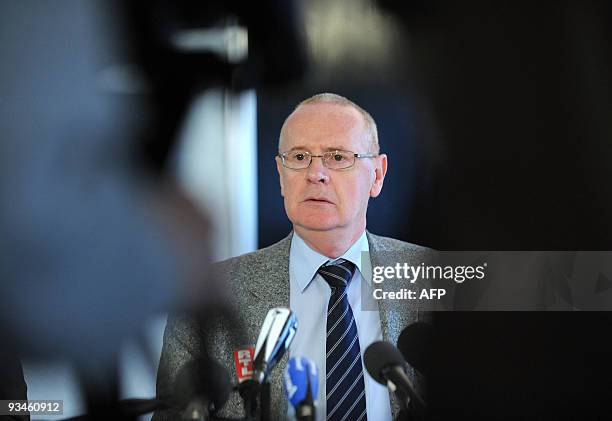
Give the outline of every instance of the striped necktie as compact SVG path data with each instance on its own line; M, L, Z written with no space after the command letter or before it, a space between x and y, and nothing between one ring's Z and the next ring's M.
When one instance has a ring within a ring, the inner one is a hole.
M318 272L330 286L332 293L328 304L327 321L326 354L326 393L327 415L326 420L333 421L360 421L367 420L364 376L356 323L347 296L347 288L355 270L355 265L348 261L341 259L333 262L324 264L319 268Z

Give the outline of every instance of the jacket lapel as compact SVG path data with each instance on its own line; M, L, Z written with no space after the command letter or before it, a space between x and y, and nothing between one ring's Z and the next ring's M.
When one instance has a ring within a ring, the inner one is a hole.
M396 304L389 300L377 300L383 337L384 340L395 345L400 334L403 328L409 324L411 317L410 312L406 311ZM393 266L396 262L389 262L389 256L384 255L393 252L389 250L385 250L376 236L375 236L366 231L370 249L370 258L372 267L379 266Z
M411 323L415 322L418 318L418 311L411 311L406 305L399 305L391 300L377 300L383 340L395 345L402 330ZM366 231L370 250L370 259L372 267L379 266L394 266L398 255L398 250L388 250L382 242L375 236ZM394 417L397 417L400 411L400 405L394 393L389 392L391 407ZM413 377L415 373L410 373ZM384 283L382 287L384 290Z

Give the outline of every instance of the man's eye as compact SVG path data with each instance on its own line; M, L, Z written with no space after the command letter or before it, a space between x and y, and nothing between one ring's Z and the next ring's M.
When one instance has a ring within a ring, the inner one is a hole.
M344 156L340 154L334 154L333 157L334 160L337 161L342 161L344 158Z
M305 159L305 155L300 153L295 155L295 159L299 160L300 161Z

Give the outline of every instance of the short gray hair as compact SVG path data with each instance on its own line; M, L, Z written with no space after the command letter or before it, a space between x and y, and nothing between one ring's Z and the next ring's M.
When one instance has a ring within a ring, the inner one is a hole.
M334 104L352 107L362 116L364 123L365 130L370 141L370 151L377 154L380 153L380 148L378 138L377 126L373 118L368 112L352 101L340 95L332 93L321 93L312 96L300 102L294 109L290 115L302 106L320 103ZM289 115L283 124L284 128ZM279 140L279 147L280 145L280 138Z

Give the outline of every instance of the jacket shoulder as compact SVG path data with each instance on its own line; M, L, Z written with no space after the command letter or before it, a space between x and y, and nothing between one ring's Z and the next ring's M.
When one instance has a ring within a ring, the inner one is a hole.
M427 253L434 252L434 250L430 248L407 242L388 237L375 235L368 232L368 238L371 248L377 251L402 252L412 252Z
M251 272L255 269L265 269L270 266L279 264L288 259L292 234L290 234L280 241L267 247L251 252L247 253L221 261L214 264L216 270L222 273L231 273L243 271L247 271Z

